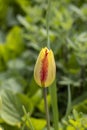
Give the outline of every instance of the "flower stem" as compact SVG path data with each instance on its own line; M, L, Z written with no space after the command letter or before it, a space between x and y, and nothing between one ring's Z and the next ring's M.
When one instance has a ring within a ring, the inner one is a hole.
M44 102L46 114L47 126L47 130L50 130L50 119L48 106L47 97L47 89L45 88L43 88L43 92Z

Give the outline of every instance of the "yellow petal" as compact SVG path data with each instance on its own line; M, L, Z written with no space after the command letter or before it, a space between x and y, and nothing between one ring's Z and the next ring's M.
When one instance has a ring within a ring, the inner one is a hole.
M36 82L39 86L46 87L47 87L54 81L56 73L56 67L54 57L54 55L51 49L50 51L49 49L45 47L46 48L42 48L42 50L41 50L36 62L34 70L34 78Z

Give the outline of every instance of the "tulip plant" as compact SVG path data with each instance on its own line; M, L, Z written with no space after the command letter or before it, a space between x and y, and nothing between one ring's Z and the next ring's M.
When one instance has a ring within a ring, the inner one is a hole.
M51 2L52 1L48 0L48 4L47 15L46 19L47 27L47 47L42 48L36 62L34 70L34 78L36 82L39 86L43 88L44 103L45 105L46 114L47 126L47 130L50 130L50 120L49 111L47 99L47 87L48 87L52 84L55 79L56 75L56 66L55 62L54 55L53 51L50 49L50 45L49 30L49 18L50 12ZM54 129L57 130L58 130L58 117L57 102L56 88L55 87L53 91L53 88L49 87L51 88L50 91L51 99L53 98L55 101L52 100L53 118L54 116Z
M49 113L47 101L46 96L47 95L46 91L46 87L50 86L54 80L55 79L56 71L56 67L54 57L52 50L49 50L46 46L44 49L43 47L37 59L34 71L34 76L35 80L39 86L43 87L43 92L45 104L46 113L47 123L48 130L50 130L50 124Z

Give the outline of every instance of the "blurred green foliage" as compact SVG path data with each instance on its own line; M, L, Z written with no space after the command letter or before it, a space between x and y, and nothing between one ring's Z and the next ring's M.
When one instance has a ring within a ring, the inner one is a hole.
M25 120L25 116L22 107L24 106L32 123L35 129L36 130L46 130L45 114L43 109L44 107L41 89L38 87L33 78L33 70L36 59L39 52L41 48L47 45L46 20L47 0L30 0L32 1L26 0L0 0L0 127L7 130L13 129L14 130L25 130L30 129L29 123ZM55 56L56 63L57 69L57 74L56 81L58 93L58 103L60 115L60 130L78 130L76 129L83 130L87 129L86 122L83 126L83 121L87 122L87 88L87 44L87 0L64 0L56 1L52 0L51 6L50 19L49 26L50 24L50 33L51 47L54 52ZM73 113L70 114L69 118L65 120L66 124L61 122L62 119L66 111L67 103L67 86L69 85L71 86L72 102L71 110L76 109L75 113L84 112L81 117L75 118L73 117ZM49 109L51 104L49 93L48 97ZM52 124L52 112L50 108L51 122Z

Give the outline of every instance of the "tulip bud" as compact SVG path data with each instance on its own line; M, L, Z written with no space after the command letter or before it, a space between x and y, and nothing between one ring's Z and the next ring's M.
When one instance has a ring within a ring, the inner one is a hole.
M49 48L44 47L46 48L42 48L42 50L41 50L36 62L34 70L34 78L37 84L42 87L49 87L47 86L51 85L55 78L56 72L56 67L54 57L53 51L48 49Z

